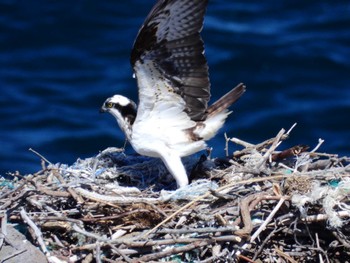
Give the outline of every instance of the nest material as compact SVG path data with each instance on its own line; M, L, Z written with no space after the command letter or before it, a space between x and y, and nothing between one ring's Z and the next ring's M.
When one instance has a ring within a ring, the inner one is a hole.
M16 172L12 181L2 178L0 197L0 215L2 219L0 241L0 253L12 243L6 236L8 224L17 224L28 239L39 247L49 262L140 262L161 261L184 262L343 262L350 258L350 230L347 223L350 216L349 196L350 192L350 158L333 155L317 153L318 146L310 152L305 146L298 146L282 151L275 150L290 134L282 129L276 137L259 144L253 145L234 138L227 138L227 142L233 142L244 147L225 160L214 160L190 157L184 160L187 169L192 167L192 184L176 191L168 191L176 186L160 160L138 156L127 156L120 152L109 149L92 158L77 161L73 166L51 164L34 174L23 176ZM6 260L14 259L23 252L15 251L2 257Z

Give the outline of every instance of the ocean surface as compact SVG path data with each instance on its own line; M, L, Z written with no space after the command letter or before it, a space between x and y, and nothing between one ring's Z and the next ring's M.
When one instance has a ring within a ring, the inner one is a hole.
M41 154L51 162L72 164L76 159L94 156L107 147L123 147L124 137L112 116L108 114L99 114L99 109L106 98L116 93L123 94L137 101L137 89L129 61L130 50L139 28L154 3L154 0L111 0L99 1L83 0L69 1L65 0L51 1L0 0L0 175L17 170L23 174L37 172L40 168L40 158L27 149L32 148ZM298 144L304 144L315 147L320 137L325 140L319 151L350 156L350 1L255 1L212 0L209 4L202 34L205 44L212 86L212 100L217 99L241 81L247 85L247 92L232 108L234 112L229 118L225 126L209 144L214 149L213 157L225 156L224 131L230 137L237 137L253 144L275 136L281 128L289 129L294 123L298 123L288 140L281 145L279 150ZM230 153L236 149L237 145L230 144ZM127 152L133 152L129 144Z

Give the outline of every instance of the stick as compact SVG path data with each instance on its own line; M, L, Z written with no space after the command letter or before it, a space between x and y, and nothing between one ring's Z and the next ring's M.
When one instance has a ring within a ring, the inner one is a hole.
M235 143L239 145L241 145L245 147L246 148L240 151L236 151L234 154L234 156L238 157L250 152L254 149L258 151L261 150L268 145L272 144L276 139L276 137L272 138L271 138L260 143L255 145L241 140L237 138L231 138L230 140ZM296 125L296 122L288 131L285 135L284 133L283 136L279 139L283 140L287 139L289 135L289 134Z
M319 242L318 234L316 231L315 235L317 248L321 251L320 243ZM319 262L322 263L324 263L321 253L318 253L319 258Z
M29 151L33 152L35 154L45 161L46 162L51 165L52 165L52 163L46 159L43 155L40 154L36 151L31 148L29 148Z
M148 262L152 260L155 260L166 257L167 256L181 253L193 250L196 248L201 247L207 246L215 242L214 240L209 240L199 242L195 242L191 244L179 247L174 247L161 252L155 253L148 255L146 255L136 260L138 261L135 262Z
M255 146L255 145L244 141L240 139L233 137L235 138L230 138L229 140L234 143L242 146L246 148L254 148Z
M131 263L132 261L129 257L124 254L122 250L118 248L114 245L112 244L108 244L110 247L122 257L123 257L123 258L126 262Z
M285 133L289 135L294 128L297 124L298 123L294 123L291 127L291 128Z
M224 148L225 152L227 158L229 154L228 151L228 140L229 142L230 138L228 138L226 133L224 133L225 141L225 150Z
M96 253L95 260L96 258L96 263L102 263L101 258L101 250L99 242L96 242Z
M150 198L136 197L116 196L104 195L89 191L84 189L80 187L78 187L74 189L76 192L84 197L94 201L101 202L106 202L114 204L124 204L145 203L157 203L162 202L160 198Z
M315 215L310 215L300 219L302 220L300 221L309 223L314 222L318 222L327 220L329 217L328 215L324 214L319 214ZM338 211L340 212L336 212L336 215L341 218L345 218L345 217L349 218L350 216L350 212L348 211Z
M1 216L1 225L0 242L0 250L1 250L4 240L7 235L7 215L5 211L1 211L0 218Z
M266 227L267 225L272 219L282 205L286 199L283 197L281 197L280 201L278 203L266 219L260 226L256 232L251 236L251 238L250 242L252 243Z
M72 229L79 233L84 235L95 239L99 241L108 241L108 239L102 237L96 234L92 233L91 233L80 228L78 225L74 224L73 225Z
M290 256L284 252L277 248L277 245L274 249L277 254L278 254L285 259L286 259L290 262L293 263L297 263L297 261L296 261Z
M323 139L319 138L318 144L316 146L311 152L312 153L316 152L320 147L323 143L325 141Z
M285 131L283 128L282 128L275 138L275 139L271 146L269 150L264 154L263 159L260 163L260 164L257 165L257 169L261 168L262 165L266 163L266 162L269 158L274 150L280 145L281 141L281 137L284 135Z
M179 234L198 233L207 233L226 232L233 232L237 230L238 229L237 226L229 226L225 227L219 227L217 228L213 227L197 228L179 229L164 229L157 231L157 233L162 234Z
M192 201L185 205L175 212L168 217L153 228L141 236L140 238L145 238L150 234L177 215L197 202L211 195L211 191L208 191L208 192L196 198ZM287 175L283 174L282 175L278 175L261 178L256 178L235 182L231 183L223 186L217 189L216 188L216 192L219 192L231 187L238 185L245 184L247 184L255 182L260 182L269 180L280 179L288 177L291 175Z
M41 230L37 227L35 223L31 220L24 209L23 207L20 212L20 214L23 220L32 228L42 251L46 256L49 256L49 253L43 239Z
M198 242L204 242L208 240L215 242L232 242L237 243L241 242L241 238L235 235L226 235L222 236L214 237L192 238L177 238L161 239L155 240L135 241L131 238L124 238L109 240L100 243L100 246L108 246L111 244L121 245L122 244L129 247L136 248L142 248L156 246L165 246L177 244L186 244ZM96 244L89 244L73 248L73 250L92 250L96 248Z

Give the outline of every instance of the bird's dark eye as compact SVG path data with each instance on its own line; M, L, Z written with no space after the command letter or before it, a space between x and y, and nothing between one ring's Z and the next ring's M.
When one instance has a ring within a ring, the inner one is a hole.
M107 102L106 105L107 108L112 108L113 107L113 103L111 102Z

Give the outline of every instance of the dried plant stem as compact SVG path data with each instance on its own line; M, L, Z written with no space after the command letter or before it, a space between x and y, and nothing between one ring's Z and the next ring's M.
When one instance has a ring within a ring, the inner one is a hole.
M32 152L38 156L43 160L49 164L51 164L51 165L53 164L42 155L36 151L31 148L29 148L30 149L28 150Z
M266 162L268 160L275 149L280 145L282 136L284 135L285 131L284 129L281 129L279 133L277 135L274 141L269 149L264 155L262 161L257 165L257 169L261 168Z
M275 207L266 219L260 226L255 233L251 236L250 241L252 244L255 240L266 227L275 215L282 205L285 202L286 198L282 197L281 198Z
M47 248L43 239L42 233L41 231L36 225L29 217L23 207L20 211L20 214L23 219L23 221L27 223L31 228L33 230L36 237L42 251L46 256L49 256L49 252L48 252Z
M198 197L184 206L179 209L157 225L153 228L140 237L145 238L150 234L177 215L197 202L203 199L204 199L212 194L211 191L209 191L203 195ZM261 178L257 178L246 180L236 182L225 185L217 189L216 188L216 192L219 192L237 185L243 184L247 184L255 182L259 182L263 181L281 179L289 176L291 175L274 175L276 176L272 176Z

